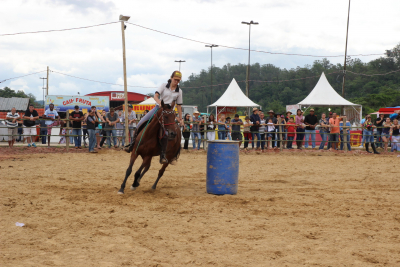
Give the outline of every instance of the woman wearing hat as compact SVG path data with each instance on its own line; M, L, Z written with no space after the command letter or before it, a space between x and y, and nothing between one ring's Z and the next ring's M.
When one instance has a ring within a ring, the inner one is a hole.
M170 77L167 83L163 83L158 89L155 93L154 99L157 103L155 107L144 116L138 124L133 137L130 145L124 150L129 153L132 151L135 141L138 134L138 130L142 124L148 121L161 106L161 101L163 101L165 105L171 105L175 101L178 110L179 118L180 125L183 126L182 111L182 106L183 102L182 91L179 86L179 82L180 82L183 74L179 71L174 71ZM161 138L161 148L160 163L163 164L168 162L166 158L165 159L165 154L168 142L168 138Z

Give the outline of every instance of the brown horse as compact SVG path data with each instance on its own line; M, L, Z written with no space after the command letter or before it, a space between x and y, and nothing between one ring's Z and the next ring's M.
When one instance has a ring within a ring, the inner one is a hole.
M170 163L177 160L179 156L181 147L181 133L180 128L175 121L175 114L174 110L175 102L171 105L165 105L162 100L161 107L155 113L149 122L143 123L137 131L139 131L131 154L130 164L126 172L125 178L118 193L123 195L127 180L132 171L132 167L139 154L143 160L142 164L135 174L135 179L131 187L131 190L135 190L140 184L141 179L150 167L152 158L160 155L161 151L160 138L168 138L168 143L166 149L166 157L169 163L164 163L159 171L158 176L152 188L155 191L157 184L164 173L165 170Z

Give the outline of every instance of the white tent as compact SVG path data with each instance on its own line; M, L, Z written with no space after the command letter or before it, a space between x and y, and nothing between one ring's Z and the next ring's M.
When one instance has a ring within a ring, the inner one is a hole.
M233 79L228 87L222 96L214 103L208 106L207 107L207 114L208 112L208 108L211 107L215 107L217 116L217 108L220 107L259 107L261 106L257 104L250 100L243 92L240 88L235 79L233 77Z
M141 105L145 105L156 104L156 102L153 97L150 97L144 101L139 103Z
M338 107L336 106L344 107L344 114L348 116L349 120L356 121L361 121L362 111L362 105L352 103L339 95L329 83L324 73L322 73L320 78L318 82L314 88L305 99L298 103L300 109L306 105L307 108L311 106L316 107L316 106L325 107Z

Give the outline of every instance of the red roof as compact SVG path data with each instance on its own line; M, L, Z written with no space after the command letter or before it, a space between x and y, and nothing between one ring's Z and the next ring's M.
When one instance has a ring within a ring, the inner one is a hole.
M98 92L85 95L88 96L108 96L110 99L110 101L124 101L125 99L124 95L124 91L101 91L103 92ZM136 102L138 103L143 101L147 99L149 97L148 96L143 94L131 92L128 92L128 101Z

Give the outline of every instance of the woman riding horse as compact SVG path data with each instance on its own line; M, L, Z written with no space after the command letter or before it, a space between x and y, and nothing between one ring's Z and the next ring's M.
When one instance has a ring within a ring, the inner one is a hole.
M155 91L154 99L157 103L155 107L142 118L138 124L131 142L124 151L130 153L135 145L136 138L143 127L140 127L149 120L150 120L160 107L161 105L161 101L163 101L165 105L171 105L174 100L177 105L180 125L183 126L182 111L182 105L183 101L182 95L182 91L179 87L179 82L181 81L182 75L180 71L174 71L171 76L167 83L162 84L156 92ZM165 133L161 139L161 149L160 162L161 164L168 163L168 161L165 156L167 146L168 142L168 136Z

